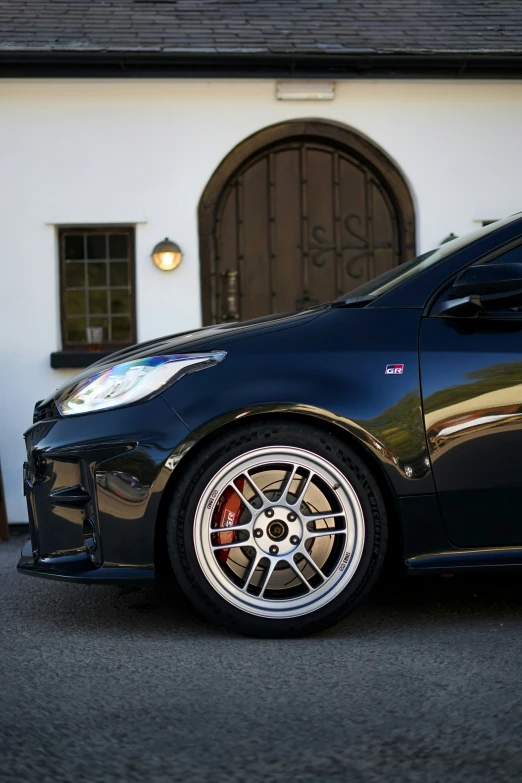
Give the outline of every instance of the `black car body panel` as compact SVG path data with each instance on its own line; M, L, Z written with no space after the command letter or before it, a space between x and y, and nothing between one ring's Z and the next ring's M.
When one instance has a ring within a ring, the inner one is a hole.
M517 516L522 490L519 438L522 408L522 321L518 315L502 319L430 317L431 302L462 268L522 236L522 220L520 216L447 255L377 298L356 296L296 314L216 326L144 343L113 355L76 376L75 382L122 361L163 354L226 351L226 359L210 368L184 376L151 399L111 410L61 417L54 403L57 392L35 407L35 424L25 433L28 455L24 481L30 517L32 553L23 555L19 570L44 576L90 582L141 583L153 578L158 564L156 538L164 522L164 501L198 444L245 419L283 415L322 423L325 432L335 431L354 445L373 467L394 507L404 562L413 573L522 565L522 529Z
M94 568L154 569L154 527L161 496L173 468L173 446L194 441L187 427L160 396L138 406L130 406L91 415L52 419L36 423L26 433L28 460L25 467L24 487L28 503L32 545L37 562L52 568L55 574L59 562L67 573L89 572ZM67 491L79 500L71 504L64 495Z
M438 497L450 541L457 547L486 547L522 545L522 524L520 518L522 503L522 321L489 319L425 318L422 325L420 347L426 428Z
M331 308L321 314L319 320L308 320L295 328L277 332L253 333L241 342L216 344L212 341L198 346L198 350L220 347L227 349L227 358L207 375L208 383L202 384L197 373L166 389L163 396L191 430L200 437L240 416L274 412L293 412L316 417L335 424L349 432L378 457L398 495L434 492L434 485L431 477L422 417L419 382L418 349L418 330L421 311L401 311ZM386 375L386 366L403 363L405 371L399 375Z

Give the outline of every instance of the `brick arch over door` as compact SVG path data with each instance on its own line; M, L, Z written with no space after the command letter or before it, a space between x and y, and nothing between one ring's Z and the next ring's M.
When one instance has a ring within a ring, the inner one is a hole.
M334 299L366 281L412 257L415 252L415 218L412 198L404 178L390 159L366 138L343 126L325 121L307 120L288 122L268 127L249 137L230 152L211 177L199 204L199 223L203 317L205 324L248 319L272 313L293 311Z

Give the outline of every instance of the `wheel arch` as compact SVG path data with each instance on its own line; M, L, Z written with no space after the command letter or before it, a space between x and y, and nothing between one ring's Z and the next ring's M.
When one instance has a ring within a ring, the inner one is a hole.
M308 410L301 406L281 406L270 408L263 406L259 409L245 412L234 412L225 417L206 423L195 430L187 441L180 445L173 456L176 466L166 484L159 505L155 523L154 542L155 568L159 576L171 573L171 568L165 544L166 536L167 513L174 487L182 470L188 470L200 451L208 446L210 442L226 433L238 430L247 423L251 424L257 421L281 421L306 424L322 430L326 434L333 434L354 451L372 474L383 497L388 517L389 531L388 553L387 558L397 559L402 548L402 535L396 493L392 483L382 463L379 459L377 449L372 445L371 436L354 423L341 421L331 413L314 409Z

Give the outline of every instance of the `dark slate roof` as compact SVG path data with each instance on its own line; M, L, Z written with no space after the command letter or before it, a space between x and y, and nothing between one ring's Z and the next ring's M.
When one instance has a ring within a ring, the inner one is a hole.
M522 54L522 0L63 0L0 0L0 51L158 52L167 53L266 53L299 55L389 53L489 53Z
M225 76L390 77L522 77L522 0L0 0L0 76Z

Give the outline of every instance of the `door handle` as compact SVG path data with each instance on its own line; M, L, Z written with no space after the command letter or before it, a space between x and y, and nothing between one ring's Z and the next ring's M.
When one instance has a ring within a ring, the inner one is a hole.
M221 273L225 283L226 289L225 294L224 309L221 320L222 322L231 321L239 321L238 290L238 280L239 272L236 270L228 270L225 272Z

